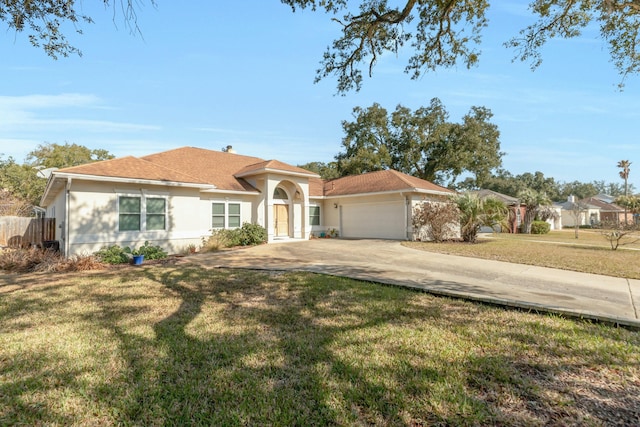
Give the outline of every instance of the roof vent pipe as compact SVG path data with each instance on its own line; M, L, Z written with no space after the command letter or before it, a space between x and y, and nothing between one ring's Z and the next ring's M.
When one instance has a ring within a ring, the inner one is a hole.
M226 147L222 148L222 151L225 152L233 154L236 154L236 152L231 145L227 145Z

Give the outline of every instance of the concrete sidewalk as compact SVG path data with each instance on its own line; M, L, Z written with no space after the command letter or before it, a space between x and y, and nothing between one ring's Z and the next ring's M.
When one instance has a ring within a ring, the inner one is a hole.
M558 313L569 316L599 320L632 327L640 328L640 281L517 264L433 253L407 248L396 241L370 240L319 239L263 245L245 249L208 253L186 258L192 262L208 268L224 267L274 270L308 271L412 288L439 295L443 295L544 312Z

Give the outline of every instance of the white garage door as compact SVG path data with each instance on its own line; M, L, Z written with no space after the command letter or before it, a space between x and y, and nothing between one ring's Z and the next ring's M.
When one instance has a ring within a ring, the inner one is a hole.
M393 239L402 240L406 239L406 234L405 209L404 204L401 200L400 202L368 204L347 204L341 206L342 230L342 236L348 238L370 238Z

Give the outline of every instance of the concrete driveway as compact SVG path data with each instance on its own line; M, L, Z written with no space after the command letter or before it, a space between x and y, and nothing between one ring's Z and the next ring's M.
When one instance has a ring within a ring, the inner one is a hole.
M462 298L539 311L559 313L572 316L601 320L640 328L638 313L640 309L640 280L632 280L532 266L433 253L407 248L397 241L370 240L318 239L314 240L276 243L238 250L209 253L186 258L193 262L208 268L224 267L274 270L308 271L412 288L435 294Z

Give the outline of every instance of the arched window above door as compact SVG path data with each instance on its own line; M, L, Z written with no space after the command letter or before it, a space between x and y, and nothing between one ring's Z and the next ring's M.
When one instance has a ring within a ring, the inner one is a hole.
M273 197L273 199L277 199L284 200L288 199L288 195L287 194L282 188L278 187L274 190Z

